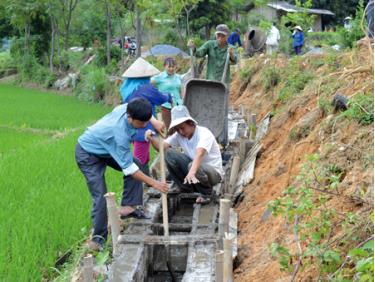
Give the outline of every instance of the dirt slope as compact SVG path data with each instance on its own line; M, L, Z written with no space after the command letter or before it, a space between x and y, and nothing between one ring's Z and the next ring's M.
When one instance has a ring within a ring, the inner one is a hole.
M332 110L327 111L323 102L330 101L337 92L347 96L361 95L373 92L373 67L370 63L369 50L366 47L337 56L321 55L301 59L297 67L302 72L311 72L313 77L299 94L283 103L278 99L280 91L286 85L282 76L279 84L266 92L262 83L263 78L262 69L270 66L285 72L290 67L291 61L281 56L271 60L264 57L257 57L241 63L251 70L248 78L238 72L232 81L230 101L235 108L241 105L257 115L258 122L266 113L271 111L273 115L268 133L262 142L262 150L257 160L254 180L245 189L245 197L237 208L239 215L239 254L235 272L235 281L290 281L291 272L281 272L277 260L271 257L269 247L272 242L281 242L293 248L295 244L292 231L283 218L273 216L266 211L268 202L280 196L285 188L294 183L307 154L320 153L323 162L337 164L344 172L339 188L341 195L354 195L361 188L366 200L372 203L373 171L373 123L363 126L356 121L338 117L340 113L332 113ZM371 205L354 203L346 198L332 197L328 204L343 213L350 211L360 214L371 209ZM299 270L296 281L316 281L318 276L316 267L312 266ZM336 228L334 236L338 236L342 229Z

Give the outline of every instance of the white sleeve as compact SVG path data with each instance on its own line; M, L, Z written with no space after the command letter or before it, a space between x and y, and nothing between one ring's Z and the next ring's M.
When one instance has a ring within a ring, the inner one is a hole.
M179 146L178 138L177 134L178 134L176 131L175 133L168 137L168 138L164 141L170 145L170 146L175 147Z
M214 135L207 129L201 131L199 140L197 146L197 148L202 148L206 150L207 152L207 153L211 151L212 146L216 141Z

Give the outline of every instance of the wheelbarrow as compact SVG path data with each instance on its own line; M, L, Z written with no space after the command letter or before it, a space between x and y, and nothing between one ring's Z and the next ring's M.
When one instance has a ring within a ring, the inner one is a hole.
M228 142L228 103L229 95L227 87L224 83L226 77L229 60L229 52L227 55L221 82L217 81L195 78L193 70L193 77L185 83L185 89L184 104L188 109L191 115L201 126L206 127L212 132L219 143L225 147ZM192 68L190 69L194 70L193 56L191 62Z

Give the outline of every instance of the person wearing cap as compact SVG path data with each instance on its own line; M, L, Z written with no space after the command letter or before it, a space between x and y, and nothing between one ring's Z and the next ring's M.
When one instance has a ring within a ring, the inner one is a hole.
M235 46L236 44L237 43L240 48L242 45L240 38L241 32L239 28L236 28L234 32L231 33L227 40L228 44Z
M142 173L139 169L139 161L132 156L130 145L136 134L136 129L145 127L149 120L153 123L152 114L152 106L148 101L142 98L137 98L126 104L118 106L111 112L98 121L93 125L87 128L83 134L78 138L78 142L76 146L75 156L78 166L85 177L92 200L93 205L91 214L93 222L93 232L91 241L89 243L89 248L96 250L100 250L105 242L108 234L107 223L107 214L106 203L104 196L107 192L107 188L105 180L105 172L108 165L117 171L122 171L124 175L123 182L123 190L120 213L122 218L132 217L139 218L147 218L147 215L141 210L134 207L142 205L143 197L142 182L147 184L164 193L168 192L168 187L166 183L157 181Z
M344 23L344 28L348 30L351 30L352 29L352 25L351 20L353 19L349 16L347 16L346 18L345 16Z
M221 81L224 70L225 65L227 56L229 53L229 59L231 64L237 64L237 57L232 47L229 46L227 42L229 31L227 25L223 24L219 24L216 28L215 37L216 35L216 40L210 40L203 44L200 48L196 49L195 45L192 40L189 40L188 45L192 50L196 57L200 58L208 56L206 79L210 80ZM226 74L225 82L227 86L229 86L230 80L230 67L228 63L228 68Z
M150 102L152 106L152 113L154 117L156 113L156 106L159 106L167 102L172 102L172 94L160 92L150 81L151 76L161 73L155 67L142 58L138 58L124 73L123 75L126 79L120 89L123 103L127 103L133 99L138 98L144 98ZM147 129L154 129L149 121L146 127L137 129L137 134L134 139L133 146L133 155L140 161L141 169L145 174L149 175L149 168L148 164L150 159L150 143L144 139L144 134ZM160 122L156 121L159 132L164 125Z
M293 37L293 47L296 55L300 55L302 50L302 48L304 44L304 34L302 28L299 26L295 26L294 29L292 37Z
M182 192L197 192L201 194L197 199L197 203L205 204L210 201L214 186L223 180L224 172L222 165L222 160L219 146L212 132L207 128L198 125L196 121L191 117L188 110L184 105L173 107L171 112L172 118L171 124L169 130L171 134L164 142L164 148L166 149L165 160L170 176ZM145 137L150 140L154 147L158 150L159 146L158 140L154 136L152 131L148 130ZM176 151L175 147L181 147L183 152Z

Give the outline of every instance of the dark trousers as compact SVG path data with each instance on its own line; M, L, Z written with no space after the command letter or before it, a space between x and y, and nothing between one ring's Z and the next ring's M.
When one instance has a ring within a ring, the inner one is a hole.
M93 240L99 243L104 243L107 238L108 233L107 224L107 213L106 202L104 196L107 192L107 188L105 180L105 172L107 165L118 171L123 171L114 159L109 157L101 157L87 152L77 143L75 153L76 161L81 171L85 177L92 200L92 208L91 215L93 223ZM122 197L121 204L123 206L131 206L142 205L143 201L143 194L142 183L136 180L131 176L124 176ZM138 160L134 158L134 162L139 166L141 165Z
M179 152L172 148L166 149L165 159L170 176L172 179L183 191L188 193L197 192L201 193L203 195L211 195L212 191L212 187L221 181L221 177L219 173L210 165L202 164L201 165L196 174L196 178L200 181L196 184L183 184L184 180L190 169L192 164L192 159L185 154Z
M302 46L296 46L295 48L294 46L295 53L296 55L300 55L302 51Z

